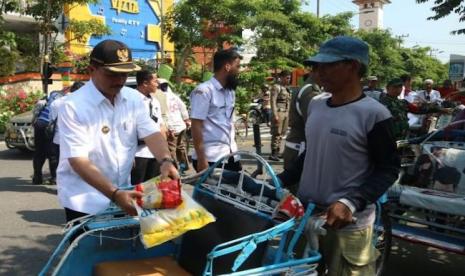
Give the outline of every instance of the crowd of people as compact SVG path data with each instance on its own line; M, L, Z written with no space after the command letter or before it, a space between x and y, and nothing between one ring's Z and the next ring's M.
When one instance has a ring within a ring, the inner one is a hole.
M104 40L94 47L90 55L89 82L74 84L69 93L52 93L38 110L34 126L36 130L36 153L34 157L34 184L42 184L42 167L48 152L53 151L59 160L58 169L51 176L56 179L59 200L65 211L67 221L104 210L112 200L131 216L137 214L131 202L141 196L139 192L123 188L145 181L157 175L178 179L180 167L184 170L189 167L184 135L190 127L193 141L192 166L198 173L211 166L222 157L238 150L234 131L235 95L242 57L233 49L216 51L213 58L213 77L197 86L190 94L190 114L180 98L170 89L169 80L159 78L155 72L143 70L133 63L130 48L120 41ZM279 74L276 84L263 86L263 98L272 133L271 160L284 159L284 170L278 176L283 185L296 195L305 207L310 202L317 204L317 215L325 219L328 232L320 241L327 275L374 275L377 252L371 245L375 215L375 202L397 179L400 167L399 155L396 149L396 140L404 139L415 115L433 112L448 112L437 105L446 95L432 89L432 80L425 80L425 90L411 92L408 75L390 80L385 90L377 88L377 77L369 76L367 88L361 85L369 64L369 47L363 40L341 35L322 44L317 54L304 61L310 70L304 84L296 94L289 91L290 73L284 70ZM231 171L241 171L241 161L232 156L224 168ZM124 86L130 72L136 72L137 89ZM49 140L45 128L53 123L54 148L47 146ZM280 155L282 143L284 147L283 156ZM282 142L282 137L287 133L286 140Z

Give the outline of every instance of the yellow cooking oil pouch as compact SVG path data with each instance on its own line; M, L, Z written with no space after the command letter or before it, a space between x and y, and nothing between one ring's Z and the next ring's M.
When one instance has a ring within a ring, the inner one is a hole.
M181 193L182 199L182 203L173 209L147 209L140 207L137 203L134 204L137 210L141 229L141 240L145 248L149 248L163 243L176 238L188 231L191 230L199 229L210 223L215 221L215 217L203 207L192 199L183 189Z

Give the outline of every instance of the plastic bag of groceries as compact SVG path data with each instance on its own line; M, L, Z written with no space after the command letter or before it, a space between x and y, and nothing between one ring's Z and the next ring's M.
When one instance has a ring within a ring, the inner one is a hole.
M135 186L135 190L140 192L143 194L142 198L137 200L137 204L141 207L146 209L150 209L154 208L158 209L163 208L174 208L182 203L181 191L181 187L180 180L164 179L163 180L158 176Z
M188 231L191 230L199 229L208 224L215 221L215 217L199 204L192 199L184 190L180 193L183 199L180 205L173 209L158 209L160 210L142 208L137 204L135 204L138 214L141 230L141 240L145 248L149 248L163 243L176 238Z

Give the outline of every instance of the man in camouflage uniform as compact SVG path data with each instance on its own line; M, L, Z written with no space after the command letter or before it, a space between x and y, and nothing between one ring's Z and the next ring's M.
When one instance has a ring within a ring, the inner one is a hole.
M273 85L271 89L271 109L272 113L271 130L272 137L271 142L271 155L268 159L275 161L279 161L280 145L281 147L282 136L286 133L288 126L288 117L291 94L290 93L286 86L290 84L290 73L287 71L282 71L279 76L280 77L278 83Z
M438 105L426 103L416 104L409 103L408 101L398 99L398 97L402 91L403 83L402 79L395 78L388 82L387 87L387 93L382 94L379 101L388 108L392 115L394 124L394 135L397 140L402 140L407 138L409 131L409 127L407 114L408 112L416 114L423 114L441 112L448 112L448 110L440 108Z
M290 128L286 138L284 152L283 151L284 167L285 170L291 167L298 156L305 151L305 124L307 117L307 112L308 106L312 98L322 92L321 91L319 86L315 82L310 72L307 77L303 86L297 93L293 93L290 104L289 115L289 126Z

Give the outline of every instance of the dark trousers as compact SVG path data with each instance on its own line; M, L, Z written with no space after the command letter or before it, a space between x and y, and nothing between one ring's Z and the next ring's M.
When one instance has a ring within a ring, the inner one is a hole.
M56 173L59 162L60 148L60 146L59 145L52 142L51 144L50 155L50 172L53 178L57 177L56 176Z
M41 179L42 177L42 169L44 164L47 158L49 161L49 165L52 177L55 178L56 176L56 170L54 171L51 169L57 167L57 160L53 160L50 158L51 152L51 146L52 142L50 138L48 138L45 132L46 126L48 123L42 121L38 121L34 126L34 138L35 150L34 154L33 161L34 176Z
M136 157L135 160L135 164L131 172L131 183L132 185L136 185L155 177L159 175L160 173L159 168L160 170L159 165L156 159L154 158L148 158Z
M89 214L79 212L68 208L64 208L65 210L66 222L68 222L75 219L88 215Z
M265 119L265 123L267 124L271 123L271 119L272 113L271 109L265 108L263 108L263 111L265 115L264 117Z
M238 161L234 161L234 157L230 157L225 165L225 169L231 171L235 171L237 172L242 170L242 166L240 162ZM192 160L192 163L194 168L198 173L197 167L198 163L197 160ZM215 164L215 162L208 162L208 165L211 166ZM221 168L222 164L221 164L217 167L220 168Z
M64 208L65 210L66 222L68 222L78 218L88 215L89 214L79 212L68 208ZM70 238L70 243L76 239L77 237L83 233L84 233L84 229L78 229ZM73 226L74 226L78 223L74 223Z

